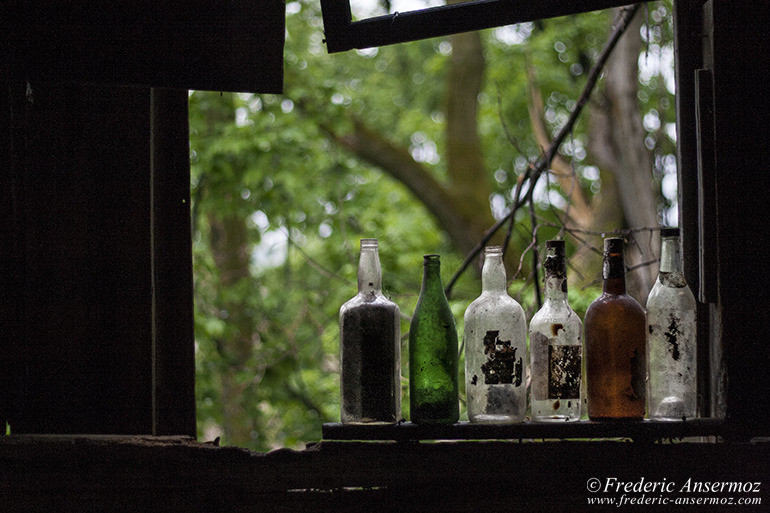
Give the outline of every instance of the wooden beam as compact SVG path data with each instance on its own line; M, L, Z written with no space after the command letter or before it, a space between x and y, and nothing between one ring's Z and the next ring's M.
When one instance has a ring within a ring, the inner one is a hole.
M697 116L695 99L695 72L703 66L702 15L702 0L675 0L673 17L674 32L676 99L678 209L685 277L689 286L697 296L702 287L699 242L701 235L699 223L698 146ZM698 411L703 416L712 416L711 400L714 395L710 378L709 307L700 295L697 311L698 352L697 356L698 376ZM713 273L708 278L712 284L716 284L716 277Z
M750 9L740 0L709 0L704 6L706 25L704 32L704 67L710 71L713 82L714 151L715 226L706 229L716 229L717 281L718 300L713 321L723 352L725 378L719 385L726 385L726 419L747 426L767 426L770 422L770 382L767 378L767 363L770 359L770 347L765 336L770 320L770 289L764 285L764 259L770 249L770 224L767 219L767 192L770 188L770 175L767 171L767 150L770 146L770 100L765 92L770 79L770 66L756 58L770 53L770 41L763 30L769 7Z
M14 433L96 433L195 434L194 368L187 91L59 83L5 81L0 104L0 120L6 121L0 134L0 213L0 227L7 237L0 250L5 279L0 281L3 321L0 325L0 423L7 419Z
M563 16L637 3L626 0L585 0L578 2L566 0L478 0L376 17L358 21L351 21L348 0L321 0L324 17L324 26L328 53L334 53L352 49L381 46L531 21L539 19Z
M186 90L161 89L155 88L150 91L150 141L151 161L150 172L151 194L152 336L152 396L153 406L152 433L156 435L196 435L195 373L192 252L190 194L188 95Z
M149 89L25 82L6 84L11 112L9 131L13 140L12 156L5 170L15 185L11 191L0 190L3 198L12 193L19 203L13 222L20 250L15 267L8 271L19 276L19 288L0 291L17 303L14 336L0 344L0 360L5 360L10 379L8 420L15 432L150 433L151 421L150 268Z
M284 1L278 0L259 1L245 0L218 1L214 0L56 0L8 0L0 4L0 72L5 68L12 76L23 79L68 80L82 82L269 93L281 93L283 80L283 49L285 29Z

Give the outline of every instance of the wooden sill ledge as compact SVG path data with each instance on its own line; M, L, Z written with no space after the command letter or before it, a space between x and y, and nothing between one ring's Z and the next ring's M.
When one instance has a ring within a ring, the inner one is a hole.
M655 421L647 420L631 422L598 422L590 421L564 422L537 422L527 421L515 424L495 425L473 424L466 421L450 425L417 425L410 422L395 424L365 425L344 425L340 423L328 423L323 425L323 440L389 440L394 441L417 440L510 440L533 439L630 439L636 441L650 441L662 439L680 439L690 437L720 436L725 434L725 424L722 419L700 418L680 421Z

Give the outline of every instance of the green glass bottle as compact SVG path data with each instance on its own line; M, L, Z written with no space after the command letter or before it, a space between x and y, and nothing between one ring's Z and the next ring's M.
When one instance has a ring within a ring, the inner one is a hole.
M459 421L458 363L458 340L454 318L444 293L440 275L440 259L438 255L425 255L424 260L424 275L419 299L411 323L409 337L410 407L411 422L419 424L451 424Z

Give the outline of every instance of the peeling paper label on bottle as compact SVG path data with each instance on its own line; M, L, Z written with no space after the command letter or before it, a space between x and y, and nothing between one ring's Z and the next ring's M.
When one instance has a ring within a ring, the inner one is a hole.
M512 384L519 387L522 383L523 369L523 361L521 356L516 356L517 348L511 346L511 341L504 341L499 339L499 331L487 331L483 341L484 347L484 353L487 358L486 363L482 364L481 369L484 375L484 384Z
M578 399L580 394L581 363L582 347L578 345L548 345L548 399Z

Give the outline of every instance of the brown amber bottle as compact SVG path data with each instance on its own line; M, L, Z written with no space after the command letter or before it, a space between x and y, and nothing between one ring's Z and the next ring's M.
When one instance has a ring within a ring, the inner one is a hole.
M589 307L585 316L585 337L588 416L592 420L642 420L645 414L646 324L644 311L638 302L626 293L623 240L619 238L609 238L604 240L603 292Z

